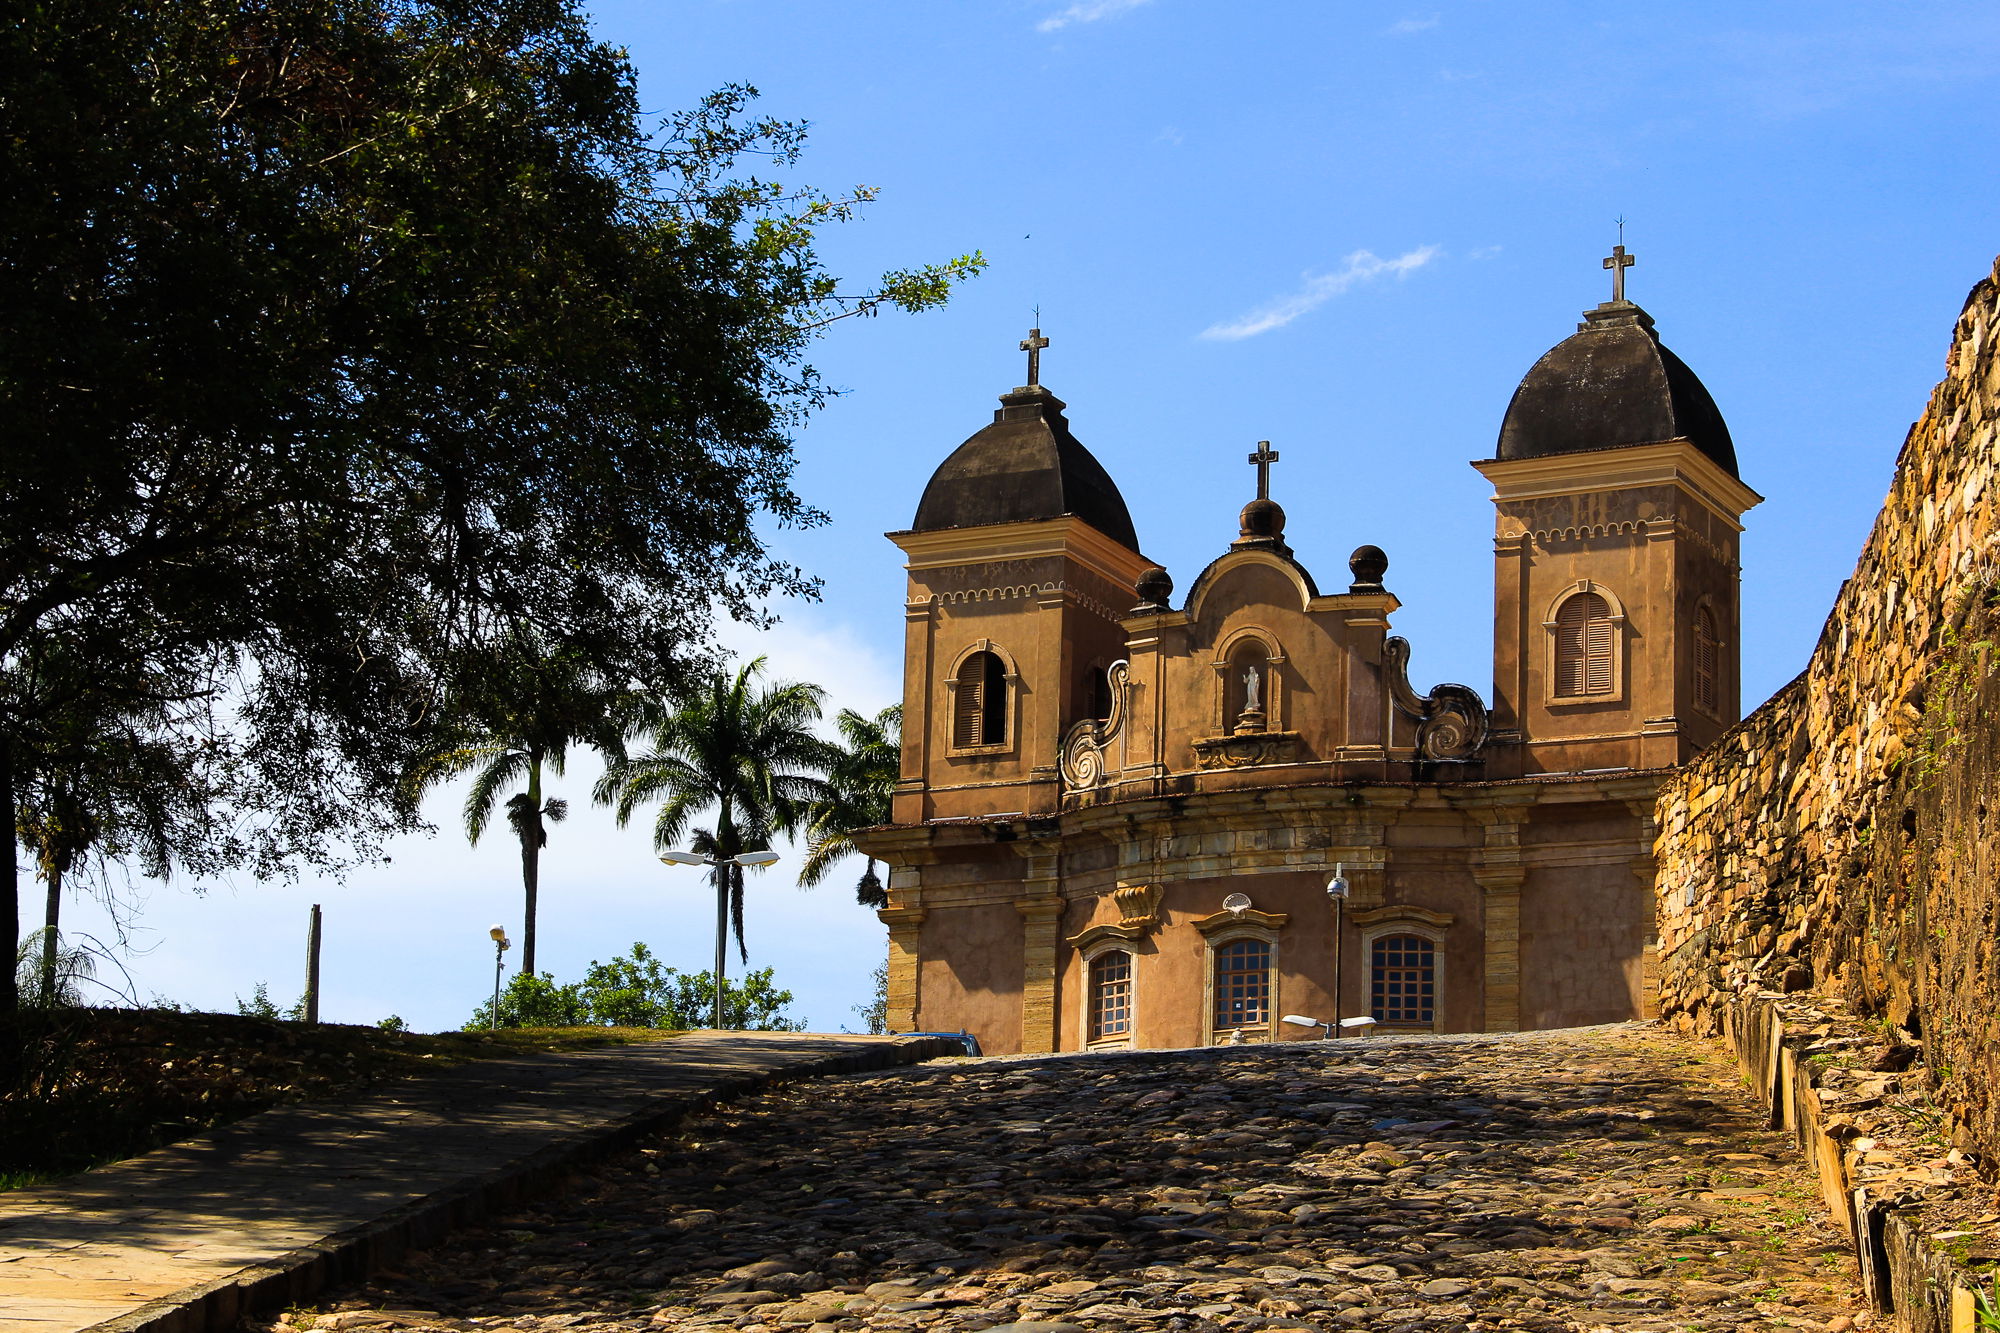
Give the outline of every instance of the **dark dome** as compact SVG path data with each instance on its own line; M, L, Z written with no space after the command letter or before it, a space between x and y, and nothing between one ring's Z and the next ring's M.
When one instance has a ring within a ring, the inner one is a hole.
M1588 311L1577 332L1544 355L1528 372L1513 396L1501 428L1496 456L1503 460L1523 459L1685 438L1734 477L1738 471L1730 433L1711 396L1689 367L1659 342L1652 319L1635 304L1614 301Z
M1106 469L1072 436L1063 414L1064 403L1042 386L1029 386L1003 395L993 422L960 445L934 473L919 504L913 528L922 531L1047 519L1065 515L1076 516L1130 549L1138 551L1136 535L1127 507Z

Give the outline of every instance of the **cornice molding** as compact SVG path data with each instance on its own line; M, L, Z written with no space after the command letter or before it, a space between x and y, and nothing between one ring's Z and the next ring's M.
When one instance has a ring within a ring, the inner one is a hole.
M1684 438L1618 448L1549 455L1530 459L1476 461L1471 465L1495 485L1494 503L1499 503L1658 485L1676 485L1691 494L1722 519L1741 529L1740 516L1764 499Z
M931 593L925 597L910 598L906 605L911 614L924 608L982 602L1021 600L1055 595L1063 598L1115 625L1122 625L1124 614L1096 598L1073 587L1065 579Z
M913 576L936 568L1011 560L1068 557L1115 583L1136 587L1138 576L1156 563L1109 537L1085 521L1071 516L1052 519L964 528L894 532L884 534L908 556L906 567Z

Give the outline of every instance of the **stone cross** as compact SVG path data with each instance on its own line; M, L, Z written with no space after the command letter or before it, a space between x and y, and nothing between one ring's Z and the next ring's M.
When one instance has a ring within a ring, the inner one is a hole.
M1049 346L1051 342L1042 336L1038 327L1032 329L1028 338L1019 343L1019 348L1028 352L1028 367L1027 386L1037 386L1039 382L1039 358L1041 350Z
M1257 498L1261 500L1269 499L1269 465L1279 460L1281 454L1270 449L1270 441L1260 441L1258 451L1248 455L1248 461L1258 468L1258 481Z
M1603 267L1613 272L1613 303L1625 301L1625 270L1636 263L1636 257L1627 254L1624 245L1614 245L1613 255L1603 260Z

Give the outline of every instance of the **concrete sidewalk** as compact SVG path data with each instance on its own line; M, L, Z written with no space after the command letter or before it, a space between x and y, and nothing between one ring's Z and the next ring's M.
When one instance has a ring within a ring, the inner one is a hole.
M619 1147L710 1100L737 1095L783 1079L887 1068L958 1052L958 1044L923 1038L700 1032L644 1045L474 1063L391 1085L354 1100L281 1107L155 1152L78 1176L59 1187L0 1194L0 1333L199 1333L229 1327L243 1312L303 1302L331 1281L348 1279L545 1187L579 1162Z

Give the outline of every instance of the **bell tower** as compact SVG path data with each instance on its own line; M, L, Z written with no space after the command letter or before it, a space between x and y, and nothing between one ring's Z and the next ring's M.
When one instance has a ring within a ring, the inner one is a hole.
M962 443L931 476L910 530L888 534L907 557L903 766L893 805L896 824L955 817L1052 813L1058 808L1058 761L1063 734L1072 723L1110 710L1105 671L1125 654L1122 619L1139 600L1138 579L1152 564L1140 554L1129 512L1111 476L1071 433L1061 400L1038 382L1040 353L1050 342L1036 328L1020 345L1028 354L1028 383L1002 395L993 422Z
M1687 759L1740 717L1739 539L1742 514L1762 499L1738 478L1735 451L1725 420L1695 373L1659 340L1652 317L1625 297L1625 270L1637 261L1620 245L1604 263L1613 273L1612 299L1586 312L1577 332L1539 359L1517 388L1503 421L1495 458L1473 464L1496 488L1494 684L1489 774L1494 777L1671 766Z

